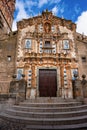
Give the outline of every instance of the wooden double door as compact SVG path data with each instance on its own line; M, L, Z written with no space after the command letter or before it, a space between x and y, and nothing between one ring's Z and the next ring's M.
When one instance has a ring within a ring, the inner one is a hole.
M57 89L57 73L56 69L40 69L39 72L39 93L40 97L56 97Z

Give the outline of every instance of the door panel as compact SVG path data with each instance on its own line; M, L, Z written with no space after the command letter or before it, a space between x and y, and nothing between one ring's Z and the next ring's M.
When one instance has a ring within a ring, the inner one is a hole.
M39 72L39 92L41 97L56 97L57 85L57 73L55 69L40 69Z

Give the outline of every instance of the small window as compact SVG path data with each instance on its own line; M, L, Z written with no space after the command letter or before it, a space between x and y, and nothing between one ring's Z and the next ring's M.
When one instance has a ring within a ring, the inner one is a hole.
M82 57L82 62L86 62L86 57L84 57L86 56Z
M47 48L51 47L50 41L45 41L45 43L44 47L48 47Z
M31 48L31 40L29 39L28 38L25 42L25 48L27 49Z
M11 59L11 56L7 56L7 59L10 63Z
M63 40L63 49L67 49L65 50L70 49L69 42L69 40Z
M79 38L81 37L77 36L78 39L81 39Z

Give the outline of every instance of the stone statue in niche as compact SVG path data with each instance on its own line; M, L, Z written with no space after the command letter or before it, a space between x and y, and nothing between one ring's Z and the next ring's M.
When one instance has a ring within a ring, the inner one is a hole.
M46 33L49 33L51 31L51 27L50 23L45 23L44 28Z

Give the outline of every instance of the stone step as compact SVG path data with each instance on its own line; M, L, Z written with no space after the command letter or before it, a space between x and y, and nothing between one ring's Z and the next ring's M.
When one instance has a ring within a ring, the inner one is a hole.
M11 126L12 129L11 130L23 130L21 129L26 130L87 130L87 123L82 123L84 124L70 125L42 125L44 126L40 125L30 125L24 126L26 125L21 125L19 129L19 125L14 124L12 125ZM4 127L3 125L3 124L0 126L0 130L3 130L3 127L4 129L5 130L10 129L9 127L11 127L9 125L5 123ZM16 126L16 127L15 128L15 126ZM17 128L17 126L18 126L18 127ZM12 127L13 127L14 128L12 128Z
M87 130L87 123L82 123L84 124L71 125L67 124L69 125L61 125L63 126L59 125L47 125L41 126L43 125L28 125L26 128L26 130Z
M24 102L20 103L20 106L33 107L65 107L76 106L81 105L81 102L63 102L57 103L59 102L55 103L33 103L27 102Z
M68 111L69 112L74 111L78 111L87 109L87 105L83 105L68 107L34 107L20 106L22 107L18 106L15 105L11 107L13 108L11 109L19 111L33 112L49 112L47 113L52 112L67 112Z
M78 128L87 128L87 105L82 105L82 103L78 101L74 100L70 101L71 100L64 101L64 100L62 101L58 99L53 98L51 102L49 98L44 98L44 101L41 100L43 99L35 99L34 101L30 99L25 101L26 102L22 102L18 105L15 105L5 110L4 112L0 113L0 118L5 122L1 124L3 125L7 124L9 128L9 125L14 126L14 129L12 128L14 130L16 125L18 125L18 127L16 129L21 130L21 129L23 125L25 129L22 130L59 130L66 129L70 130L72 128L76 130L81 130ZM83 127L80 126L82 125ZM19 128L20 126L20 129Z
M30 124L35 125L42 125L43 126L48 125L52 125L57 126L55 125L59 126L58 125L60 126L65 125L78 125L83 123L87 123L87 115L78 117L63 118L50 118L52 119L46 118L32 118L26 117L14 116L4 113L2 114L0 114L0 115L2 118L2 119L6 121L6 120L13 123L13 122L16 123L20 123L20 125L23 124L28 125L32 125Z
M56 119L61 118L67 118L72 117L83 116L87 115L87 110L74 111L68 112L55 112L57 111L53 112L43 112L45 113L41 112L35 112L37 111L33 112L19 111L11 109L9 109L5 111L5 113L13 116L19 116L25 118L23 117L36 118L58 118Z
M28 99L24 102L35 103L55 103L60 102L58 103L63 102L77 102L77 100L75 99L66 99L58 97L38 97L34 99Z

